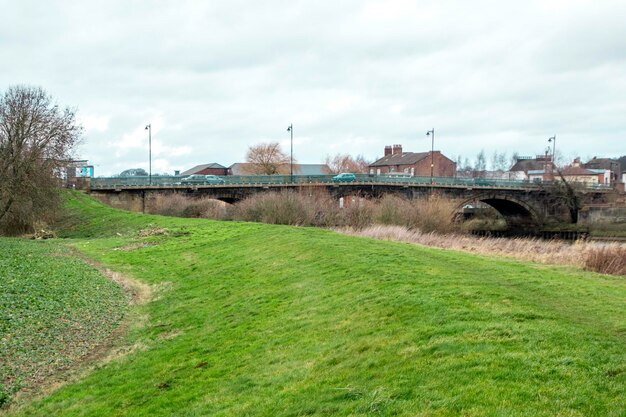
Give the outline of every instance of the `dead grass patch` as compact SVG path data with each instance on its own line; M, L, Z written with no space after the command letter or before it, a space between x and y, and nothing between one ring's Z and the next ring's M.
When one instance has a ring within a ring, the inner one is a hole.
M150 228L143 229L138 232L138 236L141 237L146 237L157 236L168 235L169 231L168 230L164 228L154 227L148 227Z

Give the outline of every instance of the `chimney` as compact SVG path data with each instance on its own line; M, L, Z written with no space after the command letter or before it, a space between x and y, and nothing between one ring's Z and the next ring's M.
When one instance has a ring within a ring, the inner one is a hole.
M392 155L392 147L390 146L385 146L384 155L385 157L391 155Z
M393 155L400 154L402 154L402 145L398 144L394 144L396 145L393 145Z
M580 158L575 158L572 164L573 167L580 167Z

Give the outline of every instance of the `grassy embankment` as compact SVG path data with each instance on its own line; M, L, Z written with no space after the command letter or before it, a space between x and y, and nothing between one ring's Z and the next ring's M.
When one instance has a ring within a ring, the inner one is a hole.
M69 202L76 215L76 226L65 233L74 247L103 264L153 286L154 300L132 310L142 321L125 336L128 353L103 364L81 380L64 387L44 399L14 411L15 415L171 416L296 415L503 415L552 416L624 415L626 411L626 279L599 275L563 267L549 267L395 243L344 236L320 229L144 216L116 211L79 196Z

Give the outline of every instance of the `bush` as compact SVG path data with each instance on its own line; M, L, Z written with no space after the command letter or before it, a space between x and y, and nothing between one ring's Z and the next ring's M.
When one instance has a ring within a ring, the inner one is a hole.
M456 206L453 200L437 197L431 197L427 200L414 200L413 205L416 208L417 216L413 217L409 217L413 224L409 224L409 227L416 228L425 233L435 232L444 234L453 232L460 229L460 225L453 220L455 212Z
M584 267L588 270L605 274L620 275L626 275L626 247L610 246L605 246L601 247L589 248L585 254Z
M208 198L195 198L189 197L179 194L160 194L156 196L154 207L149 210L151 214L157 214L178 217L205 218L209 218L219 220L225 220L229 218L228 208L228 204L221 201Z
M406 225L406 212L407 200L393 195L386 195L378 201L374 215L374 222L378 224L387 225Z
M432 197L427 200L409 200L399 197L390 195L386 195L375 204L374 223L385 225L393 225L404 226L410 229L416 229L426 233L434 232L443 233L450 233L461 229L460 225L454 221L454 216L456 205L454 201L447 199L436 197Z
M190 199L180 194L174 193L176 194L160 194L156 196L154 206L150 207L148 211L152 214L156 214L168 216L181 217L184 209L187 205Z
M309 197L292 192L278 193L274 192L252 196L235 205L233 216L235 220L252 221L273 224L301 225L306 226L315 224L316 213L313 200Z
M355 198L341 210L341 217L339 225L351 227L355 229L360 230L373 224L373 222L375 209L374 208L375 203L362 198Z
M376 224L405 226L411 229L418 229L426 233L430 232L449 233L461 228L453 220L455 205L453 201L434 197L427 200L409 200L401 197L390 195L374 201L355 196L344 198L344 208L339 208L339 202L324 191L304 192L285 191L257 194L231 206L219 201L206 198L196 199L177 194L157 195L152 213L171 216L209 218L221 220L231 219L236 220L300 226L333 227L345 226L360 229Z

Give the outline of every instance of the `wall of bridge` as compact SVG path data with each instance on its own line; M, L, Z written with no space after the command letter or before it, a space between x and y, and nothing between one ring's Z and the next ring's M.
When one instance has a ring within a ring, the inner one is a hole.
M539 190L492 189L461 187L440 187L368 184L325 184L321 185L282 186L280 185L271 186L182 187L175 188L169 187L158 188L105 190L92 190L90 194L109 206L136 212L154 212L157 195L176 193L191 197L207 197L231 203L239 201L259 193L289 191L308 192L313 193L326 192L338 201L342 197L356 196L373 199L390 194L411 199L428 199L432 194L457 201L460 210L464 204L469 204L481 201L485 201L501 211L513 213L508 220L519 221L522 226L535 227L551 223L562 223L571 221L568 208L543 191ZM610 221L614 214L603 215L597 210L592 212L583 210L584 222ZM584 202L597 203L605 197L590 194L582 197Z

